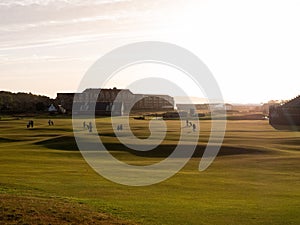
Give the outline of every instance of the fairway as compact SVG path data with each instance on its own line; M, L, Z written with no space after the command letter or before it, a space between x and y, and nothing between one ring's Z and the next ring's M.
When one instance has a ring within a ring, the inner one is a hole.
M201 121L200 139L195 154L181 171L162 183L144 187L133 187L120 185L107 180L96 173L85 161L78 150L73 135L72 120L67 118L53 118L55 126L48 126L47 122L49 118L32 118L15 120L11 118L3 118L0 122L0 220L10 224L20 223L27 224L163 224L300 224L300 132L275 130L265 120L249 121L228 121L224 142L217 158L209 168L202 172L198 171L199 161L210 134L210 121ZM110 122L110 118L97 118L97 127L102 141L115 157L129 164L138 165L149 165L160 161L170 154L177 144L180 130L180 122L176 120L167 121L168 132L161 146L152 151L143 153L130 150L120 144L114 134ZM132 132L139 138L149 137L148 121L138 121L131 119ZM26 129L26 122L31 119L35 121L35 128Z

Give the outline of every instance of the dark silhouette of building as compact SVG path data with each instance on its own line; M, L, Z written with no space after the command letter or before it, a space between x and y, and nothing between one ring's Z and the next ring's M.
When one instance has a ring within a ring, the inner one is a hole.
M294 129L299 130L300 126L300 95L295 98L281 105L276 105L270 106L269 111L269 123L274 127L279 129L282 128L290 128Z
M111 89L94 89L90 88L85 90L81 93L57 93L56 104L61 105L67 112L71 113L74 107L75 112L83 114L92 112L95 108L95 114L98 115L108 116L110 115L114 116L118 116L132 112L137 111L169 111L174 109L174 98L167 95L156 95L134 94L128 89L119 89L115 88Z
M67 113L71 113L72 109L73 101L75 94L76 93L57 93L57 96L55 101L56 105L59 105L65 109Z

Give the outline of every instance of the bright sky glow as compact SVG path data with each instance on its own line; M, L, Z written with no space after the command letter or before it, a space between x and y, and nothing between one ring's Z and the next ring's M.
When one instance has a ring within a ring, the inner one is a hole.
M252 103L265 102L272 99L290 99L300 94L299 84L300 80L300 0L254 0L250 1L232 0L225 1L219 0L158 0L154 1L134 0L0 0L0 90L31 92L55 97L57 92L72 92L76 90L81 79L87 70L99 57L115 48L132 42L149 40L171 42L187 49L195 54L207 65L214 75L223 93L224 99L229 102ZM122 87L126 86L128 82L136 80L141 73L154 74L161 77L172 76L172 69L159 68L155 66L143 70L136 68L128 73L125 77L110 82L112 86ZM189 95L202 98L198 91L189 85ZM183 83L180 77L173 82Z

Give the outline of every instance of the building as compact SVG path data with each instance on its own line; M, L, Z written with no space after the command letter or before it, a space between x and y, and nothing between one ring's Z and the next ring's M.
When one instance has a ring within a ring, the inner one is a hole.
M152 111L169 111L174 109L174 101L173 97L166 95L154 95L138 94L134 94L128 89L119 89L115 88L109 89L100 89L96 88L94 89L90 88L85 90L81 93L57 93L56 104L61 105L67 112L71 113L74 105L74 110L78 113L91 113L95 108L95 114L108 116L110 115L117 116L130 113L130 112L141 111L145 112Z
M214 111L223 110L224 109L228 111L231 110L233 106L230 104L221 104L223 103L218 104L216 103L210 104L204 103L206 104L176 104L177 109L180 110L188 112L191 114L195 114L194 109L198 112L205 113L211 113L209 112Z
M55 100L55 104L58 106L60 106L64 108L66 113L71 113L72 111L73 100L75 95L75 93L57 93L57 96Z
M274 105L270 106L269 111L269 124L276 128L279 126L286 126L294 128L300 128L300 95L295 98L283 104L279 105Z
M141 100L138 100L132 109L134 111L170 111L174 110L174 101L173 97L166 95L137 95L137 97Z
M74 100L74 109L82 114L92 112L95 108L95 114L98 115L108 116L112 115L115 116L119 116L130 110L130 106L134 100L135 96L130 90L126 89L119 89L115 88L111 89L90 88L85 90L81 93L76 94Z
M48 112L53 113L57 112L57 109L56 108L52 103L48 109Z

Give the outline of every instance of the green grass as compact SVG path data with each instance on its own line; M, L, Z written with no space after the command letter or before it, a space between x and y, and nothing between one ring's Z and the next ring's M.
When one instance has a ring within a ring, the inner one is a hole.
M198 172L200 158L210 133L210 121L201 121L201 135L199 143L198 152L180 172L164 182L146 187L134 187L124 186L110 182L93 171L83 159L74 141L70 119L55 119L55 126L49 128L46 118L35 118L35 129L26 129L26 120L0 120L0 219L9 223L19 222L31 224L46 223L59 224L82 223L83 219L88 223L101 223L108 224L115 223L168 224L300 224L300 132L282 131L275 130L265 121L228 121L225 140L219 155L212 165L204 172ZM161 160L168 155L177 143L179 121L167 121L168 133L163 145L151 153L139 154L120 145L113 133L108 118L99 118L97 122L102 140L111 151L114 156L132 164L150 164ZM132 124L135 134L140 137L147 137L148 122L133 120Z

